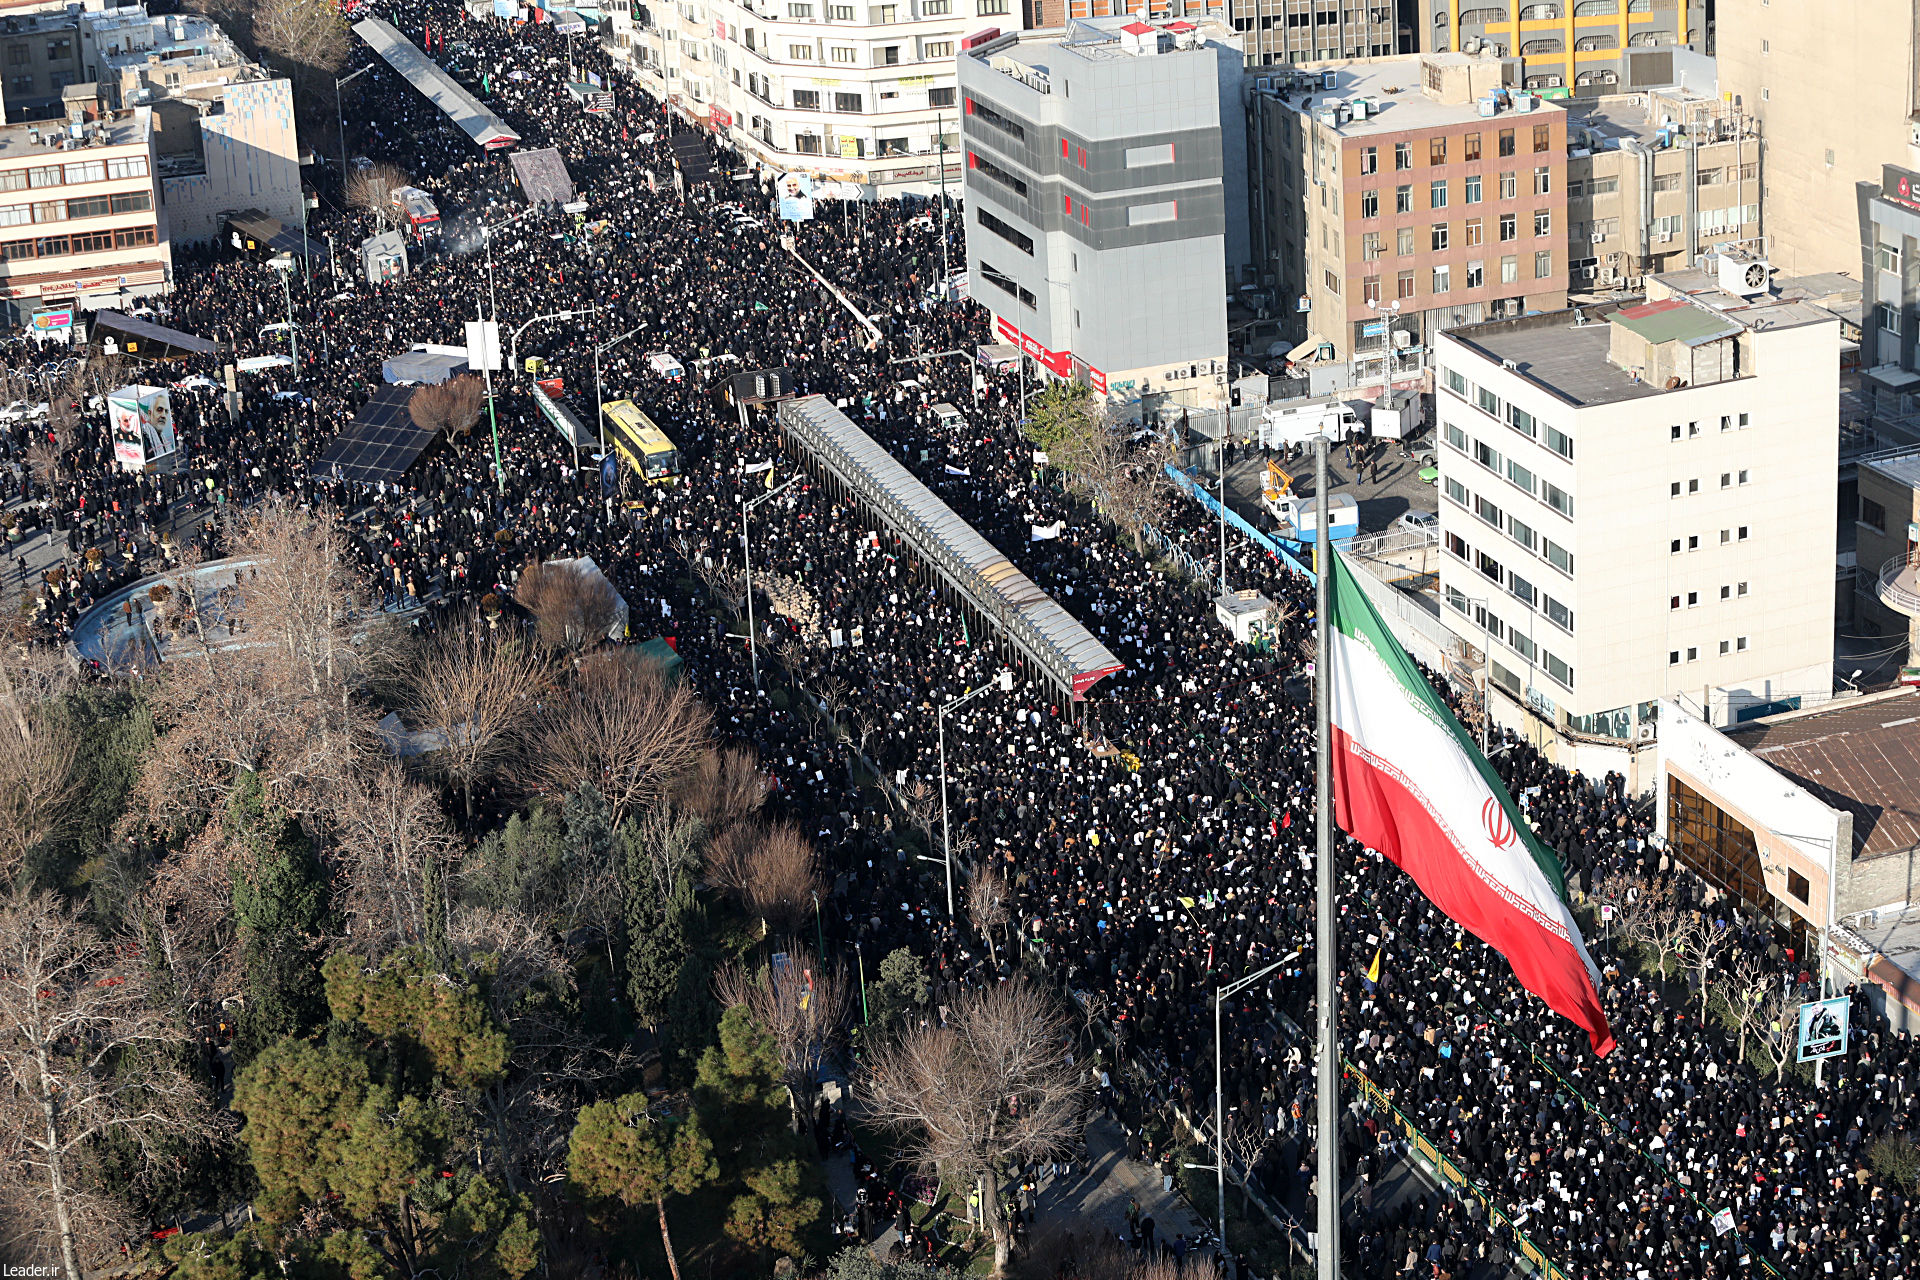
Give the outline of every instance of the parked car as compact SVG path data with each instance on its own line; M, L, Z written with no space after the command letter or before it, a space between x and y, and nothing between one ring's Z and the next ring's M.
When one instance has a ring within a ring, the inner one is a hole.
M1439 525L1437 512L1418 509L1410 509L1399 516L1394 523L1397 528L1411 533L1430 534L1437 533Z

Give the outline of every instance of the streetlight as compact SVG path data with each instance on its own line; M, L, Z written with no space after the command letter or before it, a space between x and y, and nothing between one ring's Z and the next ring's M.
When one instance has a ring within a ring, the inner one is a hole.
M498 363L498 317L497 294L494 287L491 241L492 232L504 228L534 210L530 207L492 227L482 224L480 230L486 255L489 290L489 308L493 319L486 321L481 315L480 299L476 296L476 321L482 323L481 334L486 335L490 324L491 330L485 344L490 349L482 360L495 466L497 493L503 497L505 492L504 470L498 434L497 415L491 383L492 366Z
M374 69L377 64L370 64L344 77L336 78L334 82L336 91L336 109L339 133L342 185L342 197L344 201L348 167L348 158L344 135L344 115L342 101L342 90L345 85L360 76Z
M940 707L937 715L940 771L941 775L941 814L943 853L946 870L946 890L947 908L950 919L954 916L953 888L953 873L951 853L948 798L948 782L944 741L944 728L946 717L960 706L997 686L1004 691L1011 691L1014 685L1014 672L1009 668L1001 670L993 680L964 693Z
M605 455L607 451L604 423L604 405L602 393L600 359L602 354L638 334L644 326L636 328L593 349L597 424L599 435L601 456Z
M782 493L802 477L799 473L785 483L752 500L741 498L742 527L741 536L746 582L746 599L751 670L756 690L759 686L757 662L757 638L755 632L748 519L754 509ZM744 422L745 412L741 405L741 415Z
M1299 956L1300 952L1296 951L1233 983L1217 989L1214 1004L1215 1056L1214 1126L1214 1170L1217 1175L1217 1233L1219 1238L1220 1256L1224 1259L1230 1256L1227 1245L1223 1117L1222 1006L1225 999L1252 984ZM1321 1134L1320 1141L1328 1141L1328 1135Z

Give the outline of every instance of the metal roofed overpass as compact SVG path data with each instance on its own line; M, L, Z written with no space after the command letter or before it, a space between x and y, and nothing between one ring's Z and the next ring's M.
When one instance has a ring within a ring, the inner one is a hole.
M777 416L789 439L806 453L820 474L873 514L880 524L904 540L981 621L992 626L1038 671L1076 702L1100 679L1123 668L1119 660L1075 619L826 398L814 395L780 402Z
M520 136L470 94L444 70L388 22L371 17L353 25L352 30L396 72L430 100L481 149L492 150L511 146L520 141Z

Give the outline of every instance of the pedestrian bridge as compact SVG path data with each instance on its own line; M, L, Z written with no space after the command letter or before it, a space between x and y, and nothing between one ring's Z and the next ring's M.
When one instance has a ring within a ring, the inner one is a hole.
M874 440L821 395L782 401L776 414L785 433L813 472L837 497L854 502L906 545L917 559L934 570L941 582L967 611L1011 646L1037 672L1076 702L1102 678L1123 668L1118 659L1074 618Z

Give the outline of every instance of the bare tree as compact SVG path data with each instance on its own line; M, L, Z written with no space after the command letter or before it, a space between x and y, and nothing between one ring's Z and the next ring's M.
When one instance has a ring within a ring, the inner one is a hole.
M79 790L74 735L44 715L44 709L11 697L18 724L0 727L0 890L10 884L37 845L62 833L77 817L70 802Z
M757 813L767 798L767 782L752 751L730 747L703 752L676 792L676 803L698 814L708 828L715 831L723 830Z
M1227 1160L1229 1178L1239 1183L1242 1193L1242 1212L1250 1212L1251 1188L1254 1168L1270 1144L1272 1137L1262 1126L1261 1117L1256 1114L1236 1117L1227 1124L1222 1147Z
M531 708L550 683L549 666L527 644L488 628L478 616L472 613L441 629L434 641L412 658L409 669L401 674L406 717L437 740L425 763L430 770L462 791L468 820L473 820L473 786L499 774L522 746Z
M1049 995L1020 980L963 994L950 1009L946 1024L921 1027L872 1049L858 1086L869 1117L898 1135L904 1149L922 1165L964 1185L980 1182L984 1217L994 1237L994 1276L1005 1274L1012 1241L999 1209L1000 1182L1004 1165L1052 1158L1076 1148L1085 1116L1086 1099L1078 1072L1066 1060L1067 1025Z
M802 943L792 943L787 946L785 963L777 970L769 963L750 970L736 961L723 968L716 977L716 994L725 1006L745 1005L756 1020L772 1034L785 1074L795 1127L803 1127L824 1066L851 1017L852 987L843 963L825 964Z
M1783 1076L1786 1065L1793 1060L1797 1049L1800 1001L1792 996L1778 983L1770 982L1766 987L1754 1020L1753 1038L1766 1062L1778 1079Z
M1736 949L1726 964L1720 967L1716 984L1722 995L1729 1019L1733 1023L1737 1039L1739 1062L1746 1063L1748 1039L1757 1026L1769 993L1779 986L1779 976L1763 956L1742 948Z
M604 639L617 616L618 596L610 580L583 561L530 562L522 569L515 590L515 599L534 616L542 643L556 649L580 650Z
M301 813L345 778L374 742L364 706L349 695L359 668L350 628L352 581L346 568L347 535L335 515L271 500L232 519L228 536L236 551L230 574L199 574L200 561L190 547L155 622L169 638L164 676L149 687L157 718L167 729L142 767L141 797L154 812L203 813L224 800L237 773L258 773L278 804Z
M988 943L991 957L997 967L994 933L998 929L1003 928L1010 919L1009 896L1005 877L990 863L977 869L967 887L966 906L971 922Z
M1734 937L1731 931L1720 927L1706 912L1690 911L1685 913L1685 924L1674 944L1676 953L1698 990L1701 1024L1706 1025L1713 976Z
M373 214L384 228L399 225L400 212L394 201L394 193L410 184L408 176L394 165L382 161L370 166L351 171L346 182L346 196L350 205L361 208Z
M52 1215L58 1249L69 1280L84 1280L83 1261L73 1207L82 1190L76 1178L88 1145L113 1132L138 1155L151 1158L156 1137L204 1134L211 1121L193 1081L168 1061L164 1051L184 1038L179 1030L154 1011L141 964L120 955L48 894L13 899L0 908L0 1034L8 1049L0 1058L10 1088L0 1095L0 1126L8 1149L41 1180Z
M446 920L446 882L460 847L431 791L408 781L398 764L387 764L366 777L353 779L339 794L333 818L337 833L337 848L343 867L343 897L356 947L368 948L376 958L390 946L420 943L429 938L434 922Z
M222 1001L239 993L242 982L240 936L233 912L233 870L224 837L217 824L209 824L181 848L159 862L134 897L127 924L134 941L152 959L156 982L169 998L178 1018L188 1026L208 1028L214 1024Z
M754 823L739 823L720 832L709 845L707 859L708 881L737 895L747 910L766 921L770 934L789 933L803 923L821 886L813 847L793 824L784 822L770 826Z
M667 796L694 766L709 736L709 714L684 683L669 684L653 665L623 652L609 652L579 661L574 678L552 694L538 728L526 775L534 787L567 794L591 782L609 804L614 825Z
M422 385L408 398L408 409L411 420L423 429L452 436L469 434L485 405L485 387L482 379L471 373L448 379L438 384Z

